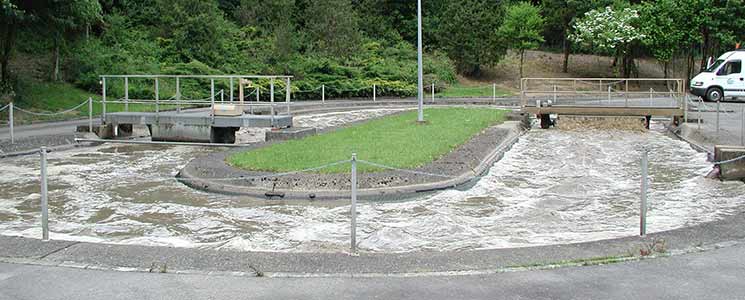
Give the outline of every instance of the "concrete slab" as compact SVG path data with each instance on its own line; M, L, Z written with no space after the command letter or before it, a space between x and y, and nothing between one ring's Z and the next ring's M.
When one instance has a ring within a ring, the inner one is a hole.
M316 128L298 127L293 127L279 130L267 131L265 135L265 139L267 142L274 141L283 141L297 139L301 139L308 136L316 135L317 133Z
M68 247L77 243L78 242L64 241L44 241L19 237L0 236L0 257L11 258L41 258L52 253Z
M120 112L107 114L105 119L106 123L117 124L133 124L146 125L169 124L178 124L192 126L233 127L270 127L283 128L292 126L292 115L286 115L269 116L263 115L247 115L231 117L229 116L210 116L208 112L202 111L197 112L182 113L170 112L155 113L145 112Z
M724 180L740 180L745 178L745 159L742 159L731 162L720 164L720 178ZM715 157L715 161L725 161L735 159L745 155L745 147L741 146L716 145L714 149Z

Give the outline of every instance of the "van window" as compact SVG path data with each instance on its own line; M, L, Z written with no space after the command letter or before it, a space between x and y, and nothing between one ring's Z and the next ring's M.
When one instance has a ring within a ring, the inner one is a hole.
M725 76L723 75L737 74L741 73L742 68L742 64L741 61L737 60L738 61L730 61L725 64L720 70L716 75L720 75Z
M704 71L706 72L713 72L718 69L718 67L725 61L720 59L721 60L716 60L709 68Z

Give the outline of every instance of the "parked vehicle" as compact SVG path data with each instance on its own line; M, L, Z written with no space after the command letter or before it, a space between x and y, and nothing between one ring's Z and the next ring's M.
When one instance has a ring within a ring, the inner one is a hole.
M743 70L743 62L745 62L745 49L739 49L734 51L728 52L721 56L715 61L705 70L692 79L690 85L690 92L695 95L702 97L707 101L720 101L726 98L745 98L745 70Z

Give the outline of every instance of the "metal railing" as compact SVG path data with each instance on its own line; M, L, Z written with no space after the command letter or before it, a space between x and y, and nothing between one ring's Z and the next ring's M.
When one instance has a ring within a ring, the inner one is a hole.
M631 78L624 78L620 79L610 78L522 78L520 84L520 104L523 108L527 107L540 106L547 101L551 101L551 106L596 106L619 107L683 107L686 102L684 98L686 94L685 79Z

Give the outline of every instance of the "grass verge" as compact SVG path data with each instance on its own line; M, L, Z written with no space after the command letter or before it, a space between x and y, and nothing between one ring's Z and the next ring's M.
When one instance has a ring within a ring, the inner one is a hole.
M352 153L357 153L357 158L399 168L415 168L436 160L469 140L485 128L502 122L506 112L501 110L466 108L434 108L425 110L425 124L417 124L417 112L413 111L373 120L356 126L344 128L328 133L299 140L295 140L229 156L226 162L235 167L249 170L283 172L307 169L350 158ZM318 171L322 173L349 173L349 165L338 165ZM361 172L379 171L379 169L365 165L358 165Z

